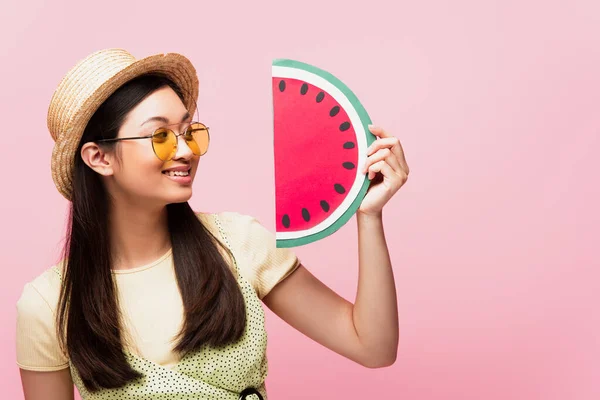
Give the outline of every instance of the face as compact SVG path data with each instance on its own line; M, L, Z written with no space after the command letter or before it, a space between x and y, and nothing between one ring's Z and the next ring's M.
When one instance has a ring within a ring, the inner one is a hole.
M105 176L105 183L109 192L116 200L122 199L129 202L157 206L188 201L192 194L192 184L200 158L192 153L182 136L178 136L176 152L172 160L163 161L155 155L152 145L152 139L128 140L119 141L113 154L106 154L105 166L108 167L101 174ZM192 120L192 116L188 116L188 111L176 93L169 87L164 87L151 94L129 112L118 133L118 138L146 136L152 134L157 128L167 127L177 134L182 133Z

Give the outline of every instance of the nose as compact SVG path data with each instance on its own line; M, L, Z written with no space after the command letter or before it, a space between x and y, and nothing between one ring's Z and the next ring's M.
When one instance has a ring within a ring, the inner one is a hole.
M194 155L192 151L188 145L183 137L183 135L178 135L177 138L177 147L176 152L173 158L175 160L190 160Z

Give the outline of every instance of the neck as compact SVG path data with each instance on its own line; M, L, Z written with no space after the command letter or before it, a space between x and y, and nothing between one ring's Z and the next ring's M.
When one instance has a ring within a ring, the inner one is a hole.
M139 205L133 205L123 202L113 205L111 210L109 232L110 232L113 262L113 269L130 269L153 262L167 252L171 246L167 223L167 211L165 207L149 209Z

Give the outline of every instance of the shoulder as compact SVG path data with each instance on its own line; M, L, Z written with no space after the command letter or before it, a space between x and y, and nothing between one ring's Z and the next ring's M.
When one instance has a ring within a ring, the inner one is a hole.
M210 218L219 236L223 238L233 253L241 273L252 285L260 298L264 297L275 285L287 277L300 265L300 261L291 249L276 247L275 235L260 222L256 217L233 211L224 211L222 212L202 215L206 218Z
M60 264L47 269L28 282L25 283L20 297L17 302L17 311L24 313L45 313L49 312L53 314L56 312L57 305L60 293L61 283L60 273L61 269Z
M213 213L201 212L197 212L196 214L206 227L213 231L219 236L223 236L228 239L235 242L243 241L254 235L267 232L269 233L267 229L260 223L256 217L234 211L222 211Z
M56 322L56 315L61 286L60 270L56 265L46 270L24 285L21 295L17 302L16 345L17 365L23 369L38 371L53 371L68 367L68 357L62 350L57 339Z
M230 224L243 223L255 219L254 217L234 211L220 211L218 212L195 212L201 221L210 223L216 220L228 225Z

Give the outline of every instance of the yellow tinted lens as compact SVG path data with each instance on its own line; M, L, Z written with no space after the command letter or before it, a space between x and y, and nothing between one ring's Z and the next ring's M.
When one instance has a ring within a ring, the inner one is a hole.
M168 129L160 128L153 134L152 139L152 143L154 151L158 158L164 161L172 159L176 152L177 141L174 132Z
M200 150L191 129L188 129L183 136L185 140L187 145L190 149L195 155L201 155Z
M185 136L186 142L195 155L203 155L208 151L209 137L208 128L202 123L193 122L188 128Z

